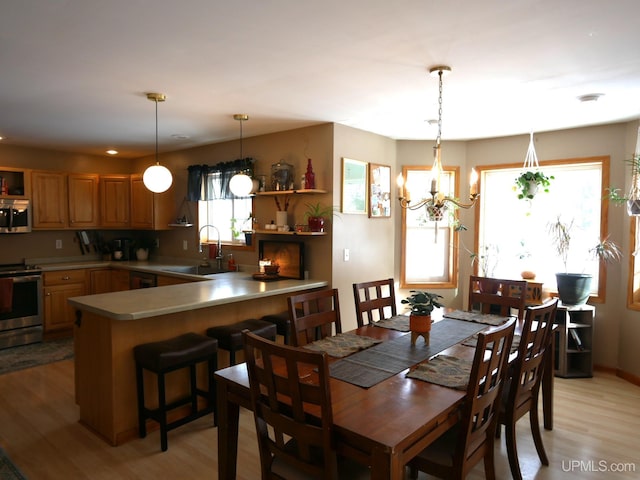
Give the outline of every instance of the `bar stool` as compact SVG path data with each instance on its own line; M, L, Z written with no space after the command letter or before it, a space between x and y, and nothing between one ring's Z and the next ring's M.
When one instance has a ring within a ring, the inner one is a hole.
M248 319L232 324L212 327L206 330L206 334L210 337L216 338L220 349L228 350L230 358L230 365L236 365L235 352L243 349L242 331L246 329L262 337L275 341L277 332L276 325L266 321L255 319Z
M261 317L261 320L275 324L276 328L277 334L283 336L285 344L290 345L290 334L291 330L290 327L291 323L290 316L288 311L284 311L276 314L271 314Z
M161 438L161 450L166 451L168 447L167 432L191 421L213 412L214 427L216 423L216 398L214 374L217 368L217 359L218 341L209 337L194 333L188 333L166 340L138 345L133 349L135 358L138 405L139 433L141 438L146 437L146 419L152 419L159 423ZM166 403L165 374L186 367L190 369L190 394L174 401L169 404ZM158 408L150 409L145 406L144 391L144 369L157 374ZM198 388L196 378L196 363L208 362L208 392ZM170 423L167 422L167 412L176 408L191 403L191 413ZM198 410L198 396L204 397L208 402L205 408Z

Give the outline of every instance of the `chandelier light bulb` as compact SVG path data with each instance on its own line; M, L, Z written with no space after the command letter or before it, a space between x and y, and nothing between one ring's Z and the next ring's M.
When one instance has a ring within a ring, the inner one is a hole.
M143 175L143 182L147 189L155 193L162 193L169 189L172 183L172 174L166 167L157 164L147 168Z

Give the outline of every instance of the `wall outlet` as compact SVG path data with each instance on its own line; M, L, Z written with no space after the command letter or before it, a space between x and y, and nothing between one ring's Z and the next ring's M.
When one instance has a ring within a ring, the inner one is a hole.
M187 240L183 240L183 250L188 250L188 242Z
M61 239L57 239L55 243L55 248L58 249L62 249L62 241Z
M159 248L160 246L160 242L159 238L155 238L154 245L155 248Z
M349 249L345 248L343 251L343 259L345 262L349 261L350 257L350 253Z

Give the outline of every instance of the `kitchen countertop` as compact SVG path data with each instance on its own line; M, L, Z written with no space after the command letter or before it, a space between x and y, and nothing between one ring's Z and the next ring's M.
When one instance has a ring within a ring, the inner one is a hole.
M283 279L267 282L257 281L252 278L252 274L247 272L228 272L206 276L208 281L202 281L166 286L83 296L70 298L68 302L73 306L114 320L134 320L254 299L262 297L294 293L300 291L329 286L327 281L316 280ZM185 275L190 277L203 278L196 275ZM154 270L149 266L149 271Z

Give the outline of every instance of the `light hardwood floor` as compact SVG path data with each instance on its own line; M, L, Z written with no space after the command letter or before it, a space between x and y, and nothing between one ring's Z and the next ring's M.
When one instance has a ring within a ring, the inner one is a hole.
M160 452L158 431L152 432L144 439L137 439L119 447L110 447L78 423L78 412L73 400L73 361L69 360L0 376L0 444L29 480L66 479L112 480L117 479L217 479L217 430L211 426L210 418L202 418L169 433L169 450L164 453ZM537 459L526 417L518 423L518 448L523 474L526 479L640 479L640 388L610 374L598 372L593 379L556 379L555 412L555 429L542 432L550 463L550 467L542 467ZM242 410L239 452L238 479L259 480L258 457L252 414ZM499 480L510 478L503 437L496 443L496 460ZM481 464L470 474L469 479L485 478Z

